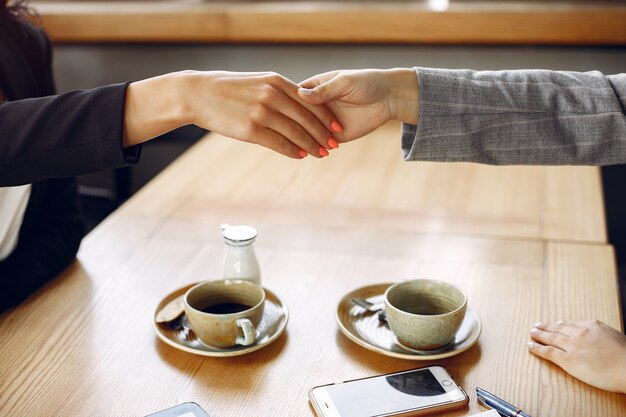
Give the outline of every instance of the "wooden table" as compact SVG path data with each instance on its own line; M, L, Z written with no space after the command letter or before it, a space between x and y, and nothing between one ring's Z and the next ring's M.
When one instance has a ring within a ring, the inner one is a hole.
M314 416L308 404L307 390L315 385L406 369L427 364L385 357L356 345L340 333L333 317L338 300L346 293L363 285L419 277L446 279L464 289L483 320L483 332L476 346L459 356L437 361L452 370L471 396L470 409L448 414L461 417L480 411L473 390L479 385L506 398L534 416L618 416L626 414L626 396L606 393L576 381L557 367L526 353L529 326L540 320L597 318L621 329L613 251L605 241L598 173L595 168L488 167L464 164L409 163L401 161L397 125L388 125L361 141L344 145L325 160L290 161L263 149L211 135L190 150L85 238L77 261L68 271L18 308L0 317L0 416L140 416L186 401L196 401L213 417ZM225 222L251 224L260 230L255 248L263 270L264 284L286 301L291 314L286 333L270 346L249 355L231 358L206 358L179 351L158 340L150 323L154 309L164 295L189 283L219 276L224 248L218 224Z

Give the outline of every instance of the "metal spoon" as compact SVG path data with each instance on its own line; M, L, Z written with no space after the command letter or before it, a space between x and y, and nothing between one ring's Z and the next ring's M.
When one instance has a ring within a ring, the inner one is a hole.
M373 303L363 298L354 297L351 301L355 304L365 309L370 312L377 313L379 321L386 324L387 322L386 314L384 310L384 303Z
M363 298L359 298L355 297L351 301L355 304L371 312L376 312L380 311L384 309L384 303L372 303L369 301Z

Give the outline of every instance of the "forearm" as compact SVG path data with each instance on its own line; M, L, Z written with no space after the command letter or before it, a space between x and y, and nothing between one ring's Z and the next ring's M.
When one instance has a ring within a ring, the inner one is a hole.
M419 96L419 87L417 78L414 69L409 69L398 68L384 71L390 81L389 100L390 112L392 119L409 124L416 125L418 121L420 103Z
M124 137L123 142L125 147L135 145L179 127L190 124L236 139L261 145L290 157L300 159L310 154L318 157L327 156L331 136L330 129L334 117L324 106L312 106L301 101L297 95L298 85L276 73L244 73L221 71L183 71L152 78L131 84L126 95L124 118Z
M139 149L134 146L181 126L191 123L189 104L189 82L192 72L179 72L165 75L133 83L113 85L89 90L78 90L59 95L0 103L0 186L10 186L36 182L44 179L76 176L103 170L116 168L137 162L139 158Z
M182 126L192 123L191 108L189 101L190 94L185 93L189 90L190 79L193 73L188 71L183 71L164 75L132 83L128 87L125 100L124 121L124 132L123 143L125 148L139 144Z
M407 160L466 161L493 164L528 164L559 165L563 164L606 165L626 162L626 116L624 112L624 96L626 89L626 75L605 76L597 72L581 73L534 70L489 72L480 72L465 70L438 70L417 68L420 98L419 120L417 125L403 125L402 147Z

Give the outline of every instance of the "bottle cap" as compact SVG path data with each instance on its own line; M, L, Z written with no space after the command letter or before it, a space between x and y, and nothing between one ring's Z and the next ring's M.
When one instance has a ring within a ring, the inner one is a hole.
M234 225L222 224L222 233L224 238L228 241L235 243L242 243L251 241L255 239L257 235L256 229L250 226L244 225Z

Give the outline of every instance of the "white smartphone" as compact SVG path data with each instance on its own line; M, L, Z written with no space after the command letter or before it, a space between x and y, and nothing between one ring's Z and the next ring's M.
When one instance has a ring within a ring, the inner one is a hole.
M209 417L207 413L197 404L192 402L187 402L182 404L166 409L156 413L145 416L146 417Z
M467 394L453 379L446 369L440 366L431 366L417 369L314 387L309 392L309 399L315 411L319 417L376 417L399 416L417 416L459 408L466 407L469 401Z

